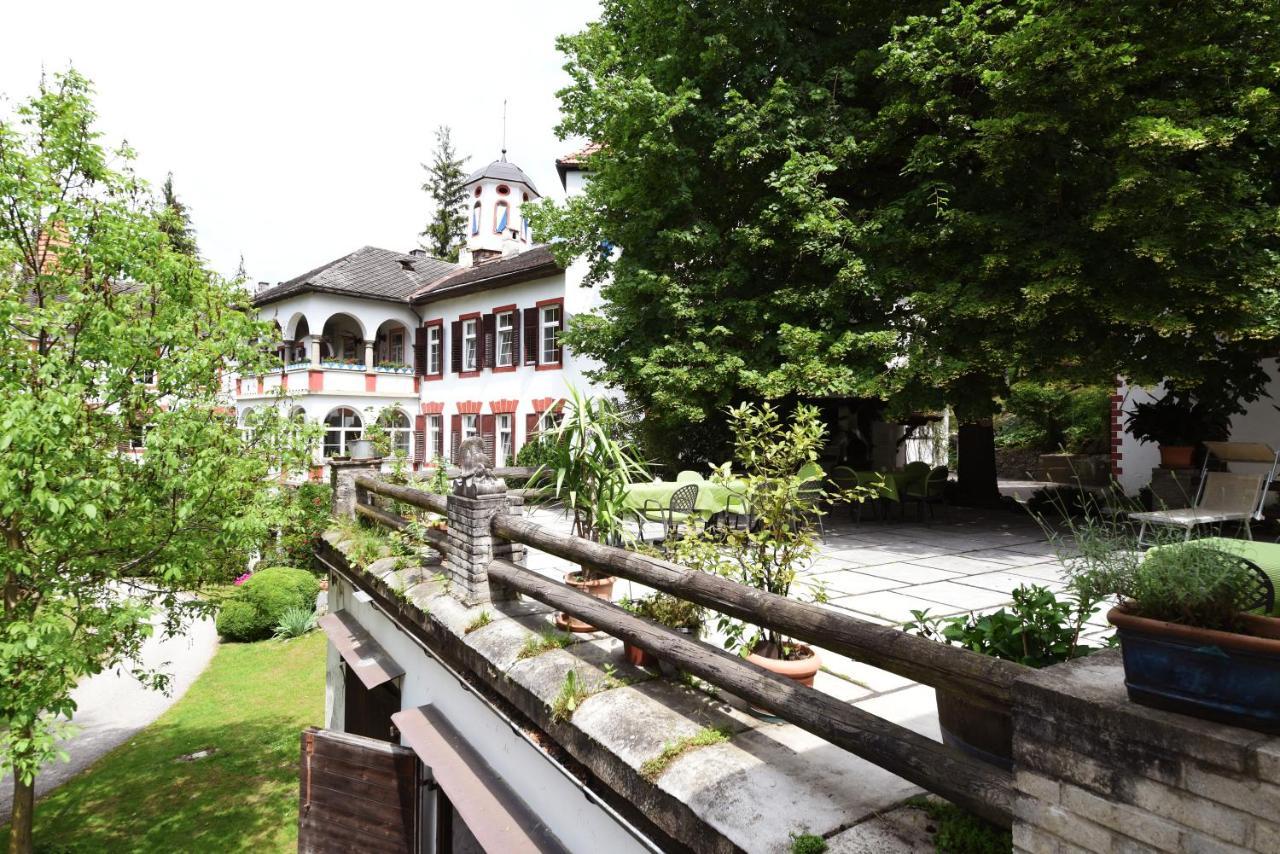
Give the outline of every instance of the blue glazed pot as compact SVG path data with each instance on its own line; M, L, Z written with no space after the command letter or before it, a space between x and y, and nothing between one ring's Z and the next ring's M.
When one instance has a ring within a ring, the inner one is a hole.
M1116 628L1121 645L1128 696L1135 703L1269 733L1280 733L1280 619L1247 615L1242 616L1248 634L1210 630L1144 618L1117 607L1109 612L1108 619Z

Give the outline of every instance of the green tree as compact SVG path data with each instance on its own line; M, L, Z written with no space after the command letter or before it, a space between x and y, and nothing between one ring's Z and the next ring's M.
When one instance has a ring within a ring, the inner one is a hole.
M463 207L466 201L464 166L467 158L458 156L452 141L450 127L443 125L435 130L436 144L431 164L422 164L427 173L427 180L421 187L431 198L433 209L431 219L425 231L420 235L426 239L423 245L432 256L451 262L456 262L463 244L466 216Z
M275 472L303 464L307 436L294 421L268 412L242 432L220 398L220 373L235 368L250 373L265 370L271 359L256 342L272 333L254 318L242 295L174 245L165 224L172 211L153 200L129 168L130 150L108 151L98 140L89 82L73 70L47 80L0 125L0 380L0 584L0 765L15 777L10 852L32 851L33 781L40 767L57 755L58 718L73 718L71 690L80 679L110 667L125 666L150 687L164 688L166 674L145 669L135 661L143 640L156 631L175 632L200 606L179 592L243 570L247 545L263 541Z
M163 205L159 219L159 227L168 237L175 251L192 256L198 255L198 248L188 208L178 197L173 187L173 174L169 172L161 188Z
M1107 383L1118 373L1144 384L1169 376L1188 386L1225 373L1257 381L1257 343L1276 334L1276 68L1280 44L1270 2L1259 0L1197 4L1047 0L970 0L961 3L772 3L768 14L745 16L729 1L686 8L675 0L608 0L599 22L559 42L569 59L561 131L600 142L586 192L562 207L542 206L534 222L563 256L586 256L608 302L600 315L577 318L567 343L603 362L602 374L648 410L648 423L675 435L735 398L837 395L878 395L896 411L952 405L962 425L961 476L978 498L995 494L991 417L1013 380Z

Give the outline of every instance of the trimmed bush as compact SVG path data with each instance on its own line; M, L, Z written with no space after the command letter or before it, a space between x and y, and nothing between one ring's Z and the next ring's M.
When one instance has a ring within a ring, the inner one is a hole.
M270 637L286 613L292 609L314 610L314 603L319 590L319 581L309 571L288 567L270 567L254 573L220 609L216 623L219 634L229 641L253 641Z

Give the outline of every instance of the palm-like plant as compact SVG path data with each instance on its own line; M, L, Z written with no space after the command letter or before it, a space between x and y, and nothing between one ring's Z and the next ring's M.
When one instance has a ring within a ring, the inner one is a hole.
M633 482L647 478L647 468L619 438L622 422L616 406L608 399L589 399L576 388L570 387L559 424L543 438L551 444L549 454L530 482L536 482L545 471L552 474L553 494L573 518L573 534L596 542L615 543L621 541L626 533L624 528L626 487Z

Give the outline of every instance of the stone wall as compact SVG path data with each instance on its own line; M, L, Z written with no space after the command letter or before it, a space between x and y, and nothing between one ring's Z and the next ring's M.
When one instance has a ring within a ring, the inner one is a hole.
M1018 685L1015 713L1015 851L1031 854L1067 852L1280 852L1280 738L1140 706L1127 700L1119 651L1108 651L1076 662L1036 672Z

